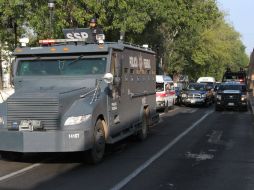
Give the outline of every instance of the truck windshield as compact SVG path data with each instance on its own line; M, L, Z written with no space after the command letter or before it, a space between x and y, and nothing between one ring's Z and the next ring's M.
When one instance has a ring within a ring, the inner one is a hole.
M75 76L84 75L89 75L104 74L106 70L106 58L83 58L81 57L77 59L54 59L48 60L44 59L28 60L20 60L18 64L16 75L19 76L39 76L58 75Z
M160 83L156 82L156 92L160 92L164 91L164 83Z
M244 85L220 85L219 90L223 91L224 90L239 90L245 92L246 90L246 86Z
M193 91L197 90L201 91L205 90L205 85L199 84L190 84L187 88L187 90L193 90Z

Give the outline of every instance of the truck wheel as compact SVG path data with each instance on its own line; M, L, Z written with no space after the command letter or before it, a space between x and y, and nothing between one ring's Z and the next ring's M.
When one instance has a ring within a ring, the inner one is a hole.
M105 151L106 143L105 136L105 132L104 130L102 121L99 119L96 123L96 124L94 128L94 132L93 139L94 143L92 149L88 150L85 155L86 161L91 164L95 164L100 162L103 158Z
M246 106L242 108L239 110L245 112L248 111L248 107Z
M167 113L169 108L168 106L168 102L166 102L165 105L164 112Z
M2 159L12 161L18 161L22 160L23 156L23 154L18 152L1 152L1 155Z
M215 111L222 111L222 109L217 106L215 106Z
M205 107L209 107L210 103L207 101L209 100L205 101L204 106Z
M170 110L173 110L174 108L175 102L174 99L171 107L170 105Z
M145 140L148 134L148 117L146 113L144 112L142 120L142 127L138 132L137 136L138 140L142 141Z

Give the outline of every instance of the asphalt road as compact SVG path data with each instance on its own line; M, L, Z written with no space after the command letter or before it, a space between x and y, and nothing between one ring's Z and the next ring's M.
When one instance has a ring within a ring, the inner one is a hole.
M80 154L43 154L29 155L21 162L13 162L0 160L0 189L10 190L23 189L59 189L63 190L68 189L86 189L105 190L110 189L115 190L119 189L134 190L148 189L197 190L239 190L254 190L254 140L253 117L252 113L232 111L214 112L213 107L205 108L201 108L175 107L175 109L168 112L167 114L161 113L161 122L156 126L151 128L148 139L143 142L138 142L131 137L112 146L108 147L104 161L97 165L81 164Z

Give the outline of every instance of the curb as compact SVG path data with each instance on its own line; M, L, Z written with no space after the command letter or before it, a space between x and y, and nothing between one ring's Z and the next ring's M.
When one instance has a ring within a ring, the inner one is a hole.
M248 95L248 108L253 115L254 113L253 114L254 108L254 104L253 101L254 103L254 98L252 94L251 96L249 92Z

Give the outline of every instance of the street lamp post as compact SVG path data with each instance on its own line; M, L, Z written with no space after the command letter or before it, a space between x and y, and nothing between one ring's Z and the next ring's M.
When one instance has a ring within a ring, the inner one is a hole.
M50 37L52 37L53 33L53 24L52 26L53 18L53 10L55 6L54 0L49 0L48 5L48 7L50 11L50 24L49 22L50 26Z

